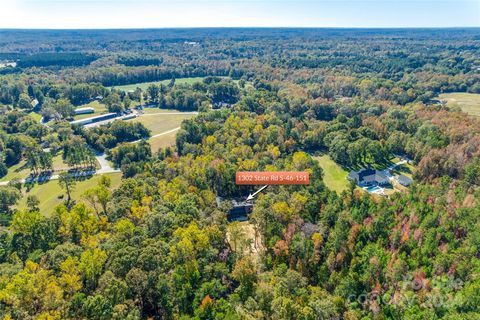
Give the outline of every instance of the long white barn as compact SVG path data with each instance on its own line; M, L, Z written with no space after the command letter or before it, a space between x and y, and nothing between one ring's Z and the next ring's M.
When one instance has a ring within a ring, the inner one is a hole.
M84 125L92 123L110 119L114 118L118 115L115 113L108 113L106 114L100 115L83 119L71 121L70 124Z

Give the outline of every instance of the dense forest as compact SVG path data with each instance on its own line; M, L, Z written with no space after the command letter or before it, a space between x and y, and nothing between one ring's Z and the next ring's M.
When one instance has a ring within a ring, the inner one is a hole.
M480 120L438 100L438 94L453 92L480 93L480 29L241 29L91 30L82 31L0 30L0 62L16 63L0 68L0 178L8 177L23 164L31 176L55 177L48 183L13 178L0 185L0 319L480 319ZM412 186L388 196L371 195L351 182L341 193L330 189L325 182L326 173L317 160L316 154L326 155L341 168L350 169L380 165L399 155L409 160L415 168ZM78 125L77 107L104 105L106 114L137 115L142 119L171 109L196 115L183 121L173 144L152 150L148 140L156 135L144 123L118 120L92 127ZM218 203L216 198L233 199L245 197L256 187L235 185L236 171L308 171L311 177L309 186L271 186L257 197L247 223L227 221L231 203ZM98 174L94 184L79 193L78 186L95 170L99 153L123 176L117 185L109 174ZM27 194L48 184L60 185L62 192L60 204L46 210L41 203L51 200ZM56 173L56 158L70 169Z

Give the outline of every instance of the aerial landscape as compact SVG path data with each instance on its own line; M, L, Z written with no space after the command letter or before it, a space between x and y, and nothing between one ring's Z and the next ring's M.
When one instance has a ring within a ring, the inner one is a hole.
M0 23L0 319L311 319L480 319L480 27L480 18L464 27L438 26L346 27L276 27L258 27L211 21L214 27L197 26L159 28L111 24L111 28L76 25L28 25L51 14L40 11L38 20L25 21L27 27ZM91 11L97 4L81 1ZM31 1L35 9L41 1Z

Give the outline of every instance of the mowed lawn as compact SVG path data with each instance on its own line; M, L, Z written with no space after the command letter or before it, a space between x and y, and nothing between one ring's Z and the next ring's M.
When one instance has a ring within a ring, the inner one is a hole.
M446 93L439 95L439 99L447 101L447 106L452 107L459 107L463 111L468 114L473 116L480 117L480 94L468 93Z
M27 192L25 188L23 190L23 196L16 207L21 210L27 208L26 201L28 195L35 195L40 201L39 207L41 212L47 215L51 214L56 206L62 203L66 200L66 195L60 186L57 180L52 180L43 184L36 184ZM96 186L100 178L100 175L96 175L89 179L77 182L71 197L78 202L82 200L82 194L87 190ZM122 174L120 173L107 174L110 178L112 183L112 188L116 188L120 185ZM59 197L63 195L63 199Z
M0 179L0 181L10 181L16 179L21 179L25 178L30 174L30 170L27 166L25 160L22 160L17 164L10 167L8 169L7 175L6 175Z
M152 152L157 152L160 148L164 148L169 147L175 145L176 139L176 137L178 130L174 130L176 131L170 132L168 133L160 136L154 137L148 140L149 143L151 147Z
M139 88L145 91L152 84L158 85L161 84L167 85L169 84L171 80L169 79L167 80L157 81L132 84L119 86L113 86L109 88L114 88L118 90L125 91L136 90L134 89ZM192 84L197 82L201 82L204 78L205 77L192 77L190 78L181 78L175 79L175 84Z
M348 189L348 182L347 178L348 172L346 171L334 161L327 155L320 156L314 156L313 158L318 161L320 166L323 170L324 176L323 180L328 188L339 193L343 191Z
M172 113L183 113L188 114L196 111L188 111L186 112L173 109L163 109L156 107L144 107L142 110L142 111L144 115L148 115L152 114L154 115L162 113L167 113L165 114Z
M40 122L42 117L40 114L32 111L32 112L29 113L29 114L35 121Z
M157 109L160 111L157 113L147 113L141 116L127 121L132 121L141 123L151 131L151 136L158 134L180 127L181 123L183 120L191 118L196 115L193 113L184 113L174 110L163 110Z
M152 151L155 152L160 148L164 148L175 144L175 139L177 131L176 129L180 127L183 120L191 118L196 114L188 112L183 113L176 110L169 110L153 108L148 108L144 115L128 121L135 121L144 124L151 132L152 137L148 140L151 146Z

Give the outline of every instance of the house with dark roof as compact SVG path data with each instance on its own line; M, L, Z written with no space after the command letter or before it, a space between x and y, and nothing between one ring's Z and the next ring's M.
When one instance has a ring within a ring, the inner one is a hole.
M253 210L253 205L252 203L232 201L232 207L227 214L227 220L231 222L232 221L244 221L248 220L249 213L250 214Z
M365 168L358 171L352 171L348 174L347 179L351 181L356 181L357 184L362 187L366 186L381 185L385 185L389 184L389 180L387 176L381 171L375 169L369 168Z
M239 198L235 199L224 200L223 198L217 196L216 201L219 208L224 201L228 201L229 210L227 213L227 219L229 222L236 221L244 221L248 220L248 217L253 210L253 204L245 201L244 198L242 199Z
M224 102L214 102L212 105L212 109L214 109L229 108L233 105L232 104Z
M410 186L413 182L413 180L408 177L403 175L399 175L397 178L398 183L406 187Z

